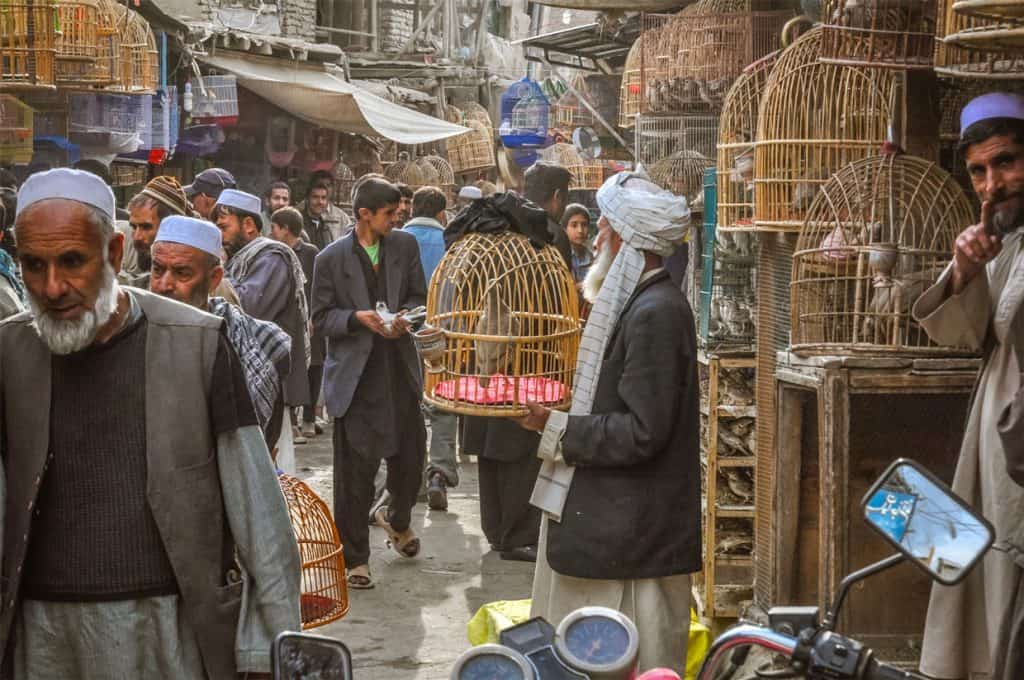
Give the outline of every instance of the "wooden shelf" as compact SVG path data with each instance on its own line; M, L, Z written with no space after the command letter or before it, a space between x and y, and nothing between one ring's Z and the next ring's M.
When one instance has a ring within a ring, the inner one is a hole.
M753 556L746 556L716 555L714 558L714 562L719 565L725 565L739 567L753 567Z
M722 468L731 467L755 467L756 463L756 456L730 456L728 457L719 457L717 463L718 467Z
M726 506L728 507L715 506L715 514L717 518L753 518L755 515L755 506Z

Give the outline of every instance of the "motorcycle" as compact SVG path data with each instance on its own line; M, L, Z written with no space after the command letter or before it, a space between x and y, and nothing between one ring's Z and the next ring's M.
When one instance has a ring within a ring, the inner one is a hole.
M774 653L775 658L753 670L755 678L770 680L804 677L810 680L907 680L921 676L878 660L870 648L835 631L840 611L851 588L855 583L909 560L933 579L945 585L954 585L962 581L992 545L994 534L991 524L973 511L930 472L911 460L899 459L892 464L866 494L861 504L866 522L899 552L848 575L840 584L834 602L819 623L819 608L810 606L773 607L769 610L767 627L744 623L729 630L714 641L696 680L733 680L747 664L752 648L759 648Z

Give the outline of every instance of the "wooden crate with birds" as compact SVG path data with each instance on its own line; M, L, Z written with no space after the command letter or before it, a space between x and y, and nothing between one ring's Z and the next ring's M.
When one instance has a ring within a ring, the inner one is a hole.
M755 149L754 192L754 228L759 231L799 231L808 208L820 188L836 170L852 162L877 153L888 137L896 95L897 78L893 70L844 66L820 62L822 38L821 26L806 33L781 53L766 83L759 113Z
M844 65L904 69L929 69L933 68L936 0L825 0L822 9L822 61Z
M24 0L20 2L5 2L0 5L0 91L19 91L37 89L53 89L55 85L55 60L58 29L56 4L49 2L32 2Z
M1016 22L1005 24L996 19L956 10L958 5L963 11L967 6L953 0L937 0L934 66L936 73L941 76L999 80L1024 78L1024 41L1006 42L1001 28L1006 27L1011 32L1019 35L1022 31Z
M526 236L509 231L494 234L468 233L450 246L430 281L427 299L426 326L413 337L425 363L424 400L435 407L464 415L503 416L525 415L527 401L542 403L552 408L565 408L569 406L581 327L578 297L572 276L558 251L551 245L536 248Z
M863 159L840 169L823 187L809 209L794 252L791 294L792 325L791 348L795 353L941 355L957 354L957 349L935 345L910 314L914 302L940 275L952 258L953 244L961 230L974 222L972 205L956 181L935 163L907 155L891 153Z

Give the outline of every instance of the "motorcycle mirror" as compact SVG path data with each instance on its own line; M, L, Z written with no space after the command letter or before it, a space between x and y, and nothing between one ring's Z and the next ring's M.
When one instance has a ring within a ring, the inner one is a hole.
M271 663L274 680L352 680L353 676L351 655L347 647L339 640L323 636L294 632L283 632L276 637L271 649Z
M864 516L868 524L906 557L943 585L954 585L962 580L993 543L994 532L991 524L973 510L930 472L912 460L898 458L885 472L867 493L862 502Z

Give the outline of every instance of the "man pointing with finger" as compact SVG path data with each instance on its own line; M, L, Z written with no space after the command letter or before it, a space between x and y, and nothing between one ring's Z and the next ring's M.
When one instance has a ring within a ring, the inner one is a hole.
M1018 643L1002 632L1004 618L1011 614L1024 571L1024 489L1010 478L997 424L1021 385L1024 351L1024 318L1020 314L1024 291L1024 259L1022 245L1024 218L1024 97L994 92L972 100L961 113L961 148L974 189L982 201L980 222L967 228L956 238L952 264L915 305L912 313L932 339L941 345L971 348L984 353L984 364L975 389L952 489L981 512L996 526L996 542L981 566L956 587L935 586L930 599L920 670L932 677L955 679L979 677L1006 679L1019 677L1012 669L1024 652Z

